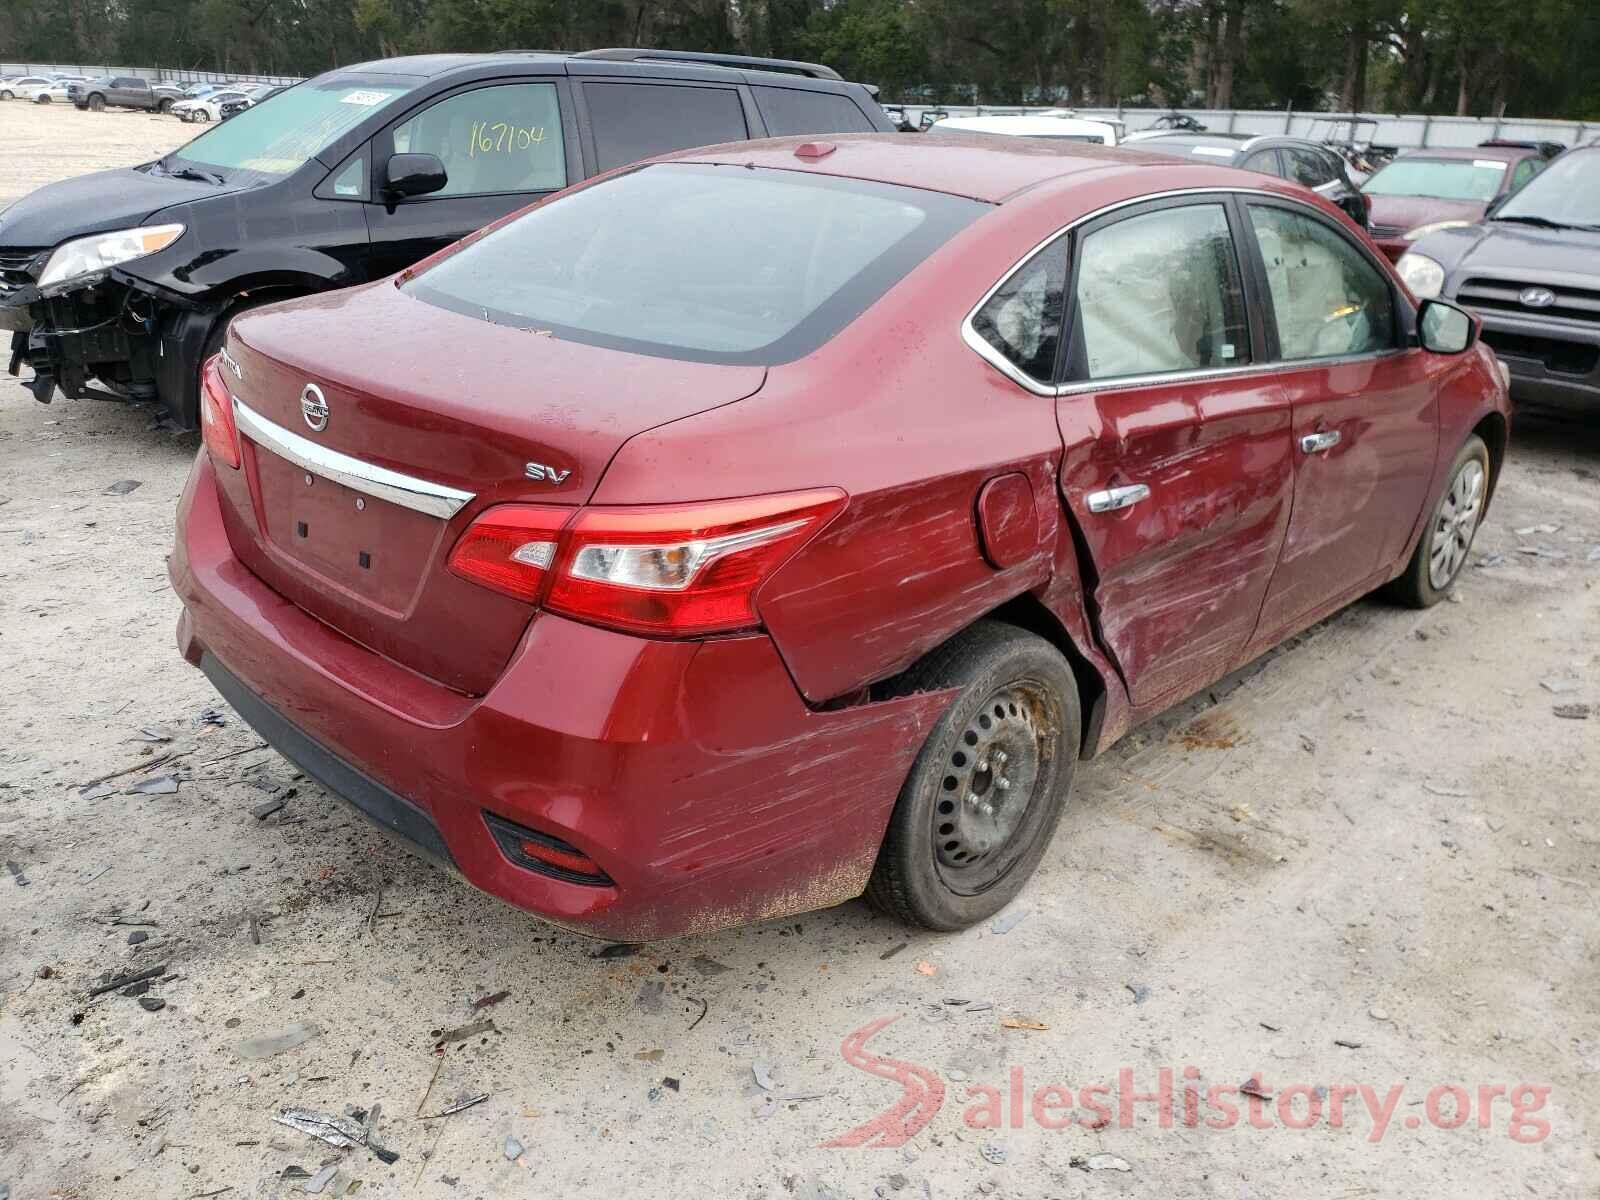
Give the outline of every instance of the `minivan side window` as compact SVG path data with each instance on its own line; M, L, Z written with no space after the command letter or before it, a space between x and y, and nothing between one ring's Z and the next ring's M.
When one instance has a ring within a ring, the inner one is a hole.
M758 86L753 89L757 104L771 136L825 133L871 132L874 126L849 97L835 93L765 86Z
M672 151L745 139L750 136L739 93L733 88L640 83L590 82L584 84L584 96L590 115L598 167L602 171Z
M973 330L992 348L1023 373L1046 385L1053 380L1063 321L1069 238L1064 235L1042 250L1009 277L971 319Z
M342 167L328 177L315 191L321 198L348 200L367 200L369 173L367 162L367 151L363 148L350 157Z
M455 94L435 103L396 127L392 134L395 153L434 153L446 167L447 186L428 197L550 191L566 186L566 164L559 101L554 83L519 83L485 87Z
M1180 371L1230 368L1251 361L1250 337L1238 260L1224 207L1220 204L1198 204L1140 213L1093 231L1082 239L1073 304L1077 315L1075 344L1089 380Z
M1337 231L1316 218L1274 206L1251 204L1247 206L1266 272L1282 359L1294 361L1379 352L1397 346L1393 290L1377 268Z

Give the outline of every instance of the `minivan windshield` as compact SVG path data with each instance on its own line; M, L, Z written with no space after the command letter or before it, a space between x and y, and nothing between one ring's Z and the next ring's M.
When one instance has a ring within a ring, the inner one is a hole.
M596 345L695 361L770 365L799 357L825 342L988 206L977 201L913 188L780 170L673 163L647 166L552 200L465 246L401 285L416 298L480 319Z
M210 129L176 151L173 158L223 171L242 170L270 176L288 175L369 116L412 89L412 85L390 81L380 84L353 81L348 77L304 81Z
M1508 167L1507 162L1490 159L1433 159L1407 156L1393 161L1373 175L1361 188L1366 194L1378 196L1408 196L1485 203L1494 198L1501 189Z
M1590 229L1600 228L1600 153L1592 148L1568 152L1553 160L1549 166L1512 195L1494 214L1494 219Z

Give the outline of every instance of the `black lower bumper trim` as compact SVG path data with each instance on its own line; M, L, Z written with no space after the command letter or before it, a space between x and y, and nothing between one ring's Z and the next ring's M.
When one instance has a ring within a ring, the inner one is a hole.
M353 767L285 719L207 652L203 654L200 667L226 701L267 743L380 828L404 841L408 846L452 870L459 871L436 824L420 807Z

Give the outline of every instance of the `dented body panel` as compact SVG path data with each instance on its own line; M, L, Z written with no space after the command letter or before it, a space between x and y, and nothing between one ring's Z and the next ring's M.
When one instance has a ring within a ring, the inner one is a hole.
M981 618L1014 621L1051 640L1071 662L1081 691L1085 756L1404 569L1461 442L1477 429L1501 461L1510 411L1496 361L1482 346L1449 358L1406 344L1359 361L1277 364L1256 308L1249 364L1192 378L1021 384L963 339L964 321L1010 270L1061 231L1161 193L1253 194L1287 198L1342 222L1336 210L1291 185L1209 166L1073 150L844 138L823 158L796 158L793 139L684 154L689 161L846 175L915 187L924 161L929 184L992 204L802 357L755 366L649 357L434 309L387 283L244 315L229 334L238 400L284 429L302 417L301 385L315 381L325 402L317 445L462 491L462 507L424 523L379 510L375 552L400 556L398 574L368 576L295 548L286 517L336 523L336 553L354 552L349 497L306 472L298 487L331 500L268 502L300 479L247 429L237 471L200 455L185 493L171 575L185 605L179 647L375 786L415 806L451 864L474 885L570 928L632 942L824 907L862 892L906 774L952 695L904 692L903 671ZM611 513L821 491L842 502L755 587L750 627L714 636L635 636L486 589L444 568L449 550L484 511L508 503ZM494 841L492 819L548 834L604 870L604 881L581 883L523 869ZM1147 486L1146 500L1110 510L1090 497L1133 483ZM1338 454L1307 454L1304 435L1338 431ZM1406 311L1411 302L1371 245ZM441 336L461 352L441 361Z

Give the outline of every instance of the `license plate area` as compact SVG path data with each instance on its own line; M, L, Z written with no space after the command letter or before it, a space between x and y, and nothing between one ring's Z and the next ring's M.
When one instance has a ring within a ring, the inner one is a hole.
M261 519L267 542L279 554L322 583L398 618L412 607L447 523L310 472L257 445L253 456L258 482Z

